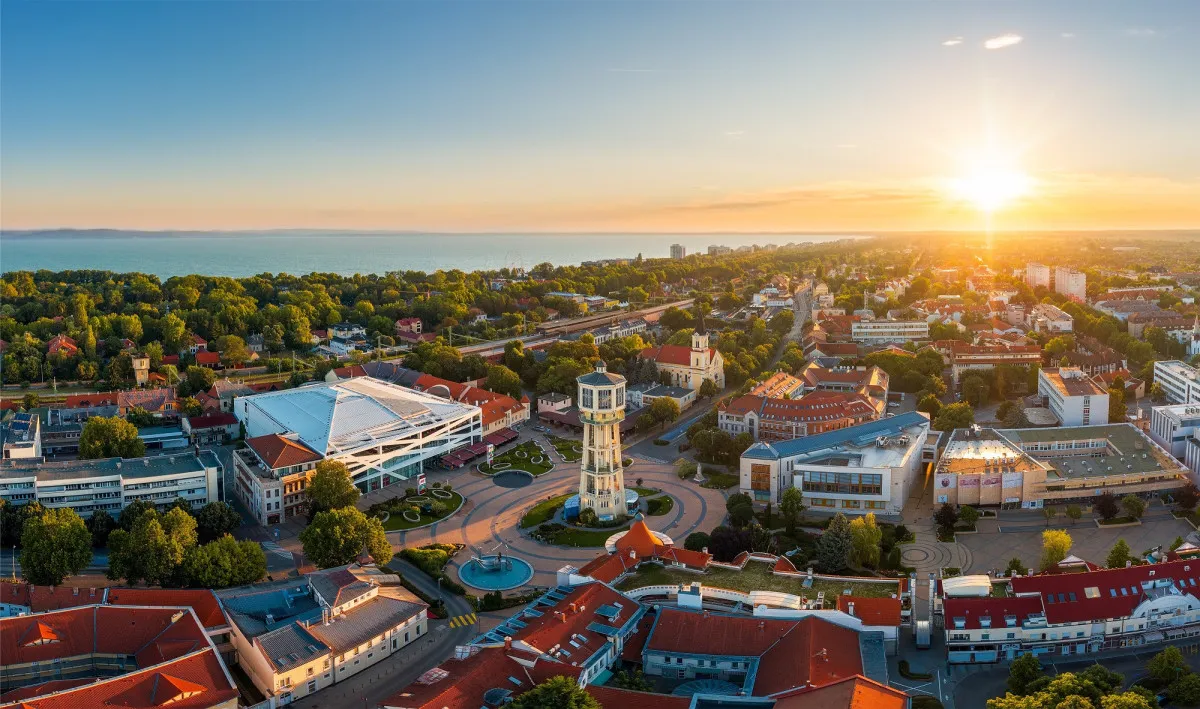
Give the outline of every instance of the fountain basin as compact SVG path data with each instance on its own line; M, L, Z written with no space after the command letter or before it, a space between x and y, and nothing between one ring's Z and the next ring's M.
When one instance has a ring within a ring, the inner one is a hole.
M523 560L506 554L501 557L490 555L477 558L473 557L462 565L458 570L458 575L462 583L478 589L489 591L502 591L514 589L527 583L532 577L534 572L532 566Z

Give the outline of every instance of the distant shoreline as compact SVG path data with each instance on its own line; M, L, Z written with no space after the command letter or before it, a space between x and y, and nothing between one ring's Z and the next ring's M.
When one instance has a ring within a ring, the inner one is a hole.
M748 231L452 231L325 229L290 229L286 228L233 230L147 230L103 228L48 228L46 229L0 230L0 238L30 238L99 237L109 235L121 238L177 238L184 237L235 238L246 236L316 237L346 236L367 237L487 236L536 238L618 236L675 237L799 237L810 236L852 238L866 238L909 235L952 236L985 235L987 231L979 229L905 230L880 230ZM1200 237L1200 227L1172 229L1014 229L993 231L992 236L1023 236L1085 234L1090 236L1147 237L1191 234Z

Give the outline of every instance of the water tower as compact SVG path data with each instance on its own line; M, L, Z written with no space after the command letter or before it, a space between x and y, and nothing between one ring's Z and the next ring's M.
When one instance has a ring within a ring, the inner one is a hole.
M578 406L583 430L580 491L580 510L591 508L602 522L626 516L625 492L619 427L624 418L625 390L625 378L619 375L608 373L604 361L597 361L594 371L578 378Z

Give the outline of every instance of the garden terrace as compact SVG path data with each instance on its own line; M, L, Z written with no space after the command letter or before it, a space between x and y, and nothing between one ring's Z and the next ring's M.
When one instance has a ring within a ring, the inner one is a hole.
M900 582L881 578L879 582L866 582L859 580L836 581L814 577L812 587L804 588L805 575L785 576L772 574L772 564L752 560L740 571L711 566L703 573L667 568L653 564L644 564L617 585L618 590L626 591L647 586L699 582L705 585L743 592L760 591L773 591L814 598L816 594L823 591L827 599L833 599L847 589L851 589L851 595L866 597L885 597L900 593Z
M480 473L491 474L511 470L521 470L536 476L544 474L550 471L554 465L547 452L543 451L535 441L526 441L501 455L494 455L491 466L485 463L479 465Z

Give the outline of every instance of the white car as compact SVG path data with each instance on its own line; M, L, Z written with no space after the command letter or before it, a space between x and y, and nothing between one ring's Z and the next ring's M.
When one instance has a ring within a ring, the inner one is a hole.
M892 402L887 404L888 409L889 408L898 408L900 404L896 402Z

